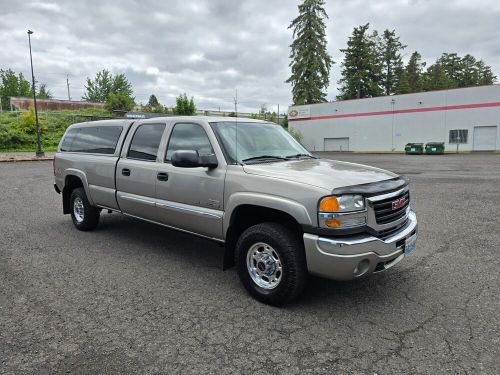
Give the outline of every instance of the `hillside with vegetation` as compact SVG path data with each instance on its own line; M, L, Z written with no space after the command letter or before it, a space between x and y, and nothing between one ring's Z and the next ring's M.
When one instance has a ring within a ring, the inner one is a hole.
M36 138L35 115L34 110L33 109L23 112L6 112L0 113L0 151L36 151ZM67 127L74 123L114 117L112 113L105 110L89 109L75 111L74 110L39 112L39 122L41 133L42 146L44 151L52 151L56 149L59 142Z

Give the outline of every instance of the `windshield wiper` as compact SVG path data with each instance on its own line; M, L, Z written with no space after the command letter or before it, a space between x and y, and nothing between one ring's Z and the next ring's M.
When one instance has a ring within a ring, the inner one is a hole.
M298 154L290 155L286 156L286 159L297 158L303 157L307 157L316 159L317 158L309 154L299 153Z
M242 162L246 162L255 160L264 159L270 159L283 160L287 160L286 158L277 156L267 155L259 155L261 156L257 156L248 158L242 160Z

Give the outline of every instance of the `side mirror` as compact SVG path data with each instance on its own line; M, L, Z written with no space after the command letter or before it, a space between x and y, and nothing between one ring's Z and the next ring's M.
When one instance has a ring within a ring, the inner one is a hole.
M215 168L219 165L216 157L214 154L210 155L199 156L198 151L194 150L177 150L172 154L171 161L172 165L176 167L187 168L206 167L210 169Z

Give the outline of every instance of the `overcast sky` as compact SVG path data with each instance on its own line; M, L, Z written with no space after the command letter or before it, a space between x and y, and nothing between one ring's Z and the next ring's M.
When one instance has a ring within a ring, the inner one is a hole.
M94 1L38 1L0 0L0 69L10 68L29 76L29 55L26 29L33 29L32 42L35 73L38 82L46 82L56 98L67 99L66 74L69 74L71 97L76 100L83 96L85 79L105 67L115 73L124 73L132 83L137 102L146 102L153 92L163 104L171 106L178 94L184 92L195 97L198 108L232 110L235 87L238 89L239 111L255 111L262 103L274 110L279 102L282 110L291 103L291 88L284 82L289 76L289 47L293 33L286 27L297 14L297 0L262 0L242 1L218 0L152 1L148 0ZM404 55L406 61L413 50L418 50L426 61L432 62L443 52L469 53L491 65L495 74L500 76L500 39L498 34L500 15L500 0L467 0L445 1L417 0L337 1L327 0L326 9L329 17L327 21L328 49L336 63L331 72L328 100L335 99L342 56L339 49L344 47L353 27L369 22L373 30L396 29L403 43L408 45Z

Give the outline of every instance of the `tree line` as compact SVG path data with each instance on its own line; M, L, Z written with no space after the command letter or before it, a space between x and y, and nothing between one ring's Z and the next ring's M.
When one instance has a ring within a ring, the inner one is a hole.
M133 95L133 87L124 74L113 75L109 70L103 69L97 73L93 78L86 77L85 90L82 100L97 103L103 103L106 109L110 111L129 111L136 107L135 97ZM33 91L32 84L24 77L22 73L15 73L12 69L0 70L0 94L2 109L7 111L10 110L10 97L33 97ZM139 106L142 111L183 115L192 115L196 114L196 106L192 97L189 100L185 93L179 95L176 99L176 105L171 108L161 105L154 94L151 95L147 104ZM53 96L46 83L38 85L35 80L36 97L40 99L52 99Z
M386 29L381 34L377 30L371 31L369 23L354 28L345 48L339 49L344 55L341 65L341 76L338 81L339 89L338 100L371 97L483 85L493 84L497 78L489 65L471 55L460 56L456 53L444 53L433 63L428 66L418 51L413 52L405 66L402 55L408 46L402 43L395 30ZM324 8L324 0L305 0L298 6L299 14L288 27L294 30L290 58L291 75L286 82L292 84L293 104L306 104L326 102L326 89L329 85L329 74L333 62L327 50L326 31L326 20L328 16Z
M0 68L0 93L1 105L3 110L10 110L10 97L33 97L33 91L32 84L27 80L25 78L22 73L16 74L13 70L9 69L4 70ZM39 99L48 99L52 98L52 94L45 84L40 84L36 93L36 97ZM35 82L35 87L37 86Z

